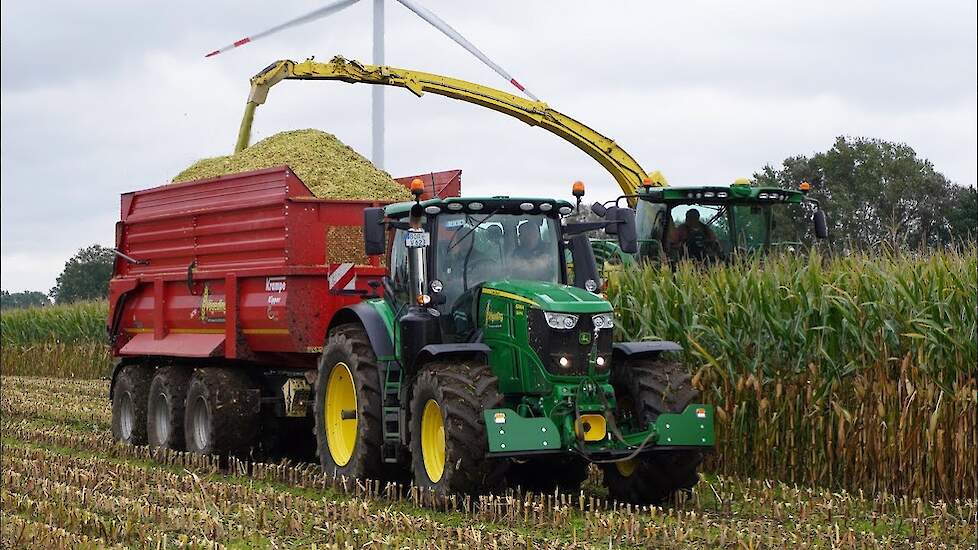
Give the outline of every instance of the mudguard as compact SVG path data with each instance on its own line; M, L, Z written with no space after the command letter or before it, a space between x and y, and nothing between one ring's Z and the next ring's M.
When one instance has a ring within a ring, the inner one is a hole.
M613 344L613 353L615 357L620 357L626 359L634 359L648 357L654 357L664 352L679 352L683 351L683 347L674 342L668 341L648 341L644 342L619 342Z

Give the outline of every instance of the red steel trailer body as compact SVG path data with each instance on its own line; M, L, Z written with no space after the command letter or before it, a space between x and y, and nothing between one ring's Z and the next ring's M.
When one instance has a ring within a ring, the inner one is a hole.
M122 195L121 219L116 228L116 247L124 256L117 257L110 286L108 327L114 355L122 359L148 356L239 359L292 367L314 367L334 312L380 290L367 283L380 280L387 271L378 258L364 255L362 229L364 207L384 205L380 202L317 199L288 167L284 166L181 184L163 186ZM428 175L438 196L459 195L460 170Z

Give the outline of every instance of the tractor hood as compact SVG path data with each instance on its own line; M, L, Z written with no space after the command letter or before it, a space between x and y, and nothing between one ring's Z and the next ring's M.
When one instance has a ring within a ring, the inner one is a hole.
M482 288L483 293L494 295L525 303L545 311L568 313L597 313L608 312L612 310L610 303L600 296L576 287L555 283L535 281L513 280L504 280L485 283Z

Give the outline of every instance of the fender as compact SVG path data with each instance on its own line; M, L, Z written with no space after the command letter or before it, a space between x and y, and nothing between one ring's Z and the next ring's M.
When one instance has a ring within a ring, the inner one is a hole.
M440 357L457 356L479 356L487 357L491 350L489 346L483 343L473 343L430 344L425 346L419 351L414 364L419 365Z
M683 347L674 342L668 341L646 341L644 342L619 342L613 344L613 355L615 359L624 359L653 358L664 352L679 352L683 351Z
M336 313L330 323L329 330L339 324L353 322L358 322L363 326L375 355L381 361L396 360L390 331L383 317L376 307L367 302L361 302L341 309Z

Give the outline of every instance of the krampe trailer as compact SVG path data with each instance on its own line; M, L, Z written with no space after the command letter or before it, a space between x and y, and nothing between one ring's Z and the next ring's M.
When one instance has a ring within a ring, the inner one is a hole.
M259 456L313 445L324 472L362 479L405 480L442 494L483 492L508 483L535 490L572 487L583 479L588 462L600 463L612 498L634 502L657 502L696 483L702 454L714 445L713 408L698 402L688 374L666 355L681 348L672 342L614 342L615 315L609 302L595 291L600 286L587 231L615 224L622 249L636 251L634 212L624 207L602 222L571 224L564 218L574 210L570 202L545 198L487 197L424 197L422 181L411 182L414 202L392 204L316 199L287 166L123 194L108 323L116 364L111 375L112 431L118 441L203 453Z

